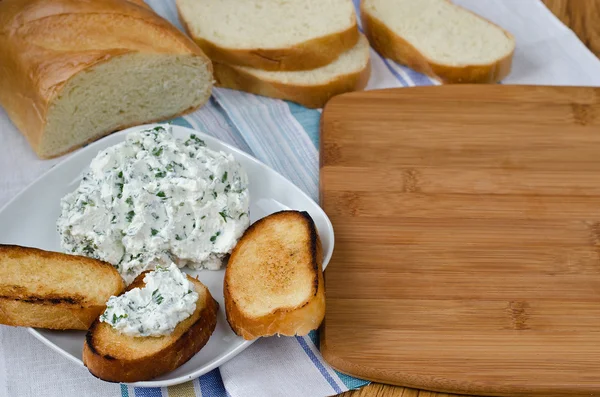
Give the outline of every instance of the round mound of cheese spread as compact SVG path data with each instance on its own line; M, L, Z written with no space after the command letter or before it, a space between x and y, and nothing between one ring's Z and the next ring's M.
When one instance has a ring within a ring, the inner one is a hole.
M193 134L186 140L174 139L169 126L159 127L129 134L123 142L100 152L91 162L89 170L76 190L61 200L62 213L57 222L63 248L68 252L93 257L113 264L128 284L143 271L174 262L180 267L219 269L225 256L231 251L249 224L248 176L231 155L208 149L202 140Z

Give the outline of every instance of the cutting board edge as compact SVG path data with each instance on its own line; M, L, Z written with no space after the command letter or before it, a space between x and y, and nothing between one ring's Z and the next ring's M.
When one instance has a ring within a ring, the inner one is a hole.
M433 377L424 377L417 375L413 377L408 373L386 372L382 377L382 371L357 364L343 358L330 353L325 342L325 337L320 337L320 351L323 358L333 369L343 374L368 381L397 386L440 393L497 397L511 396L516 397L530 397L534 395L549 397L572 397L581 396L600 395L600 383L594 388L574 390L564 389L550 389L530 383L526 389L513 386L508 379L503 386L496 382L492 390L488 385L473 385L473 387L456 387L469 384L468 380L457 379L453 381L437 380ZM452 388L451 384L455 382L456 386ZM325 332L325 325L320 331Z

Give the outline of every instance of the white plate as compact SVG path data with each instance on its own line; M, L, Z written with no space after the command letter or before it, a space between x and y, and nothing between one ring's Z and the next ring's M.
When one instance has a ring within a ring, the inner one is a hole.
M147 125L131 128L109 136L87 146L51 169L12 200L0 212L0 243L21 245L54 251L61 251L59 236L56 230L56 221L60 213L60 199L79 185L81 175L98 152L122 141L127 133L156 126ZM249 176L250 214L252 222L279 210L290 209L307 211L314 220L321 238L324 254L323 269L327 265L333 252L334 238L332 225L324 212L310 197L282 176L262 163L239 150L203 133L184 127L173 125L173 133L176 137L186 139L192 132L204 140L209 148L230 153L239 161ZM186 272L198 277L208 288L220 306L216 328L207 345L189 361L174 371L149 381L132 383L136 386L161 387L182 383L204 374L224 363L246 349L252 342L246 341L234 334L227 323L224 311L223 285L224 271L190 271L186 268ZM82 366L82 349L85 331L54 331L38 329L29 329L34 336L67 358Z

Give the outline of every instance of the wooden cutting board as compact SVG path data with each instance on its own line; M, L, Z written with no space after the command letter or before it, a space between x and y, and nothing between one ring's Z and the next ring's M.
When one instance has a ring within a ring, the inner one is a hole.
M321 203L332 221L336 233L335 254L326 272L327 313L321 336L322 355L333 367L345 373L380 382L444 392L492 395L600 395L600 90L588 88L497 86L426 87L347 94L333 99L323 112L321 143Z

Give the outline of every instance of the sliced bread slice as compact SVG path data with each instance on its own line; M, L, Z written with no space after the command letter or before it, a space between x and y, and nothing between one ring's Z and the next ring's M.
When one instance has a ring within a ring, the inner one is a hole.
M89 329L83 349L83 362L93 375L103 380L115 382L132 382L148 380L169 372L181 366L201 350L208 341L216 326L218 308L218 304L211 295L208 289L197 279L187 276L193 284L198 295L195 312L189 317L178 324L173 332L169 335L158 337L135 337L122 334L107 323L96 320ZM144 276L149 272L144 272L137 277L127 290L144 286Z
M430 76L444 83L494 83L500 81L510 73L515 45L515 39L510 33L473 13L452 3L448 0L364 0L361 4L361 15L364 31L374 49L384 56Z
M92 323L106 308L105 304L110 296L120 294L124 288L123 280L114 267L107 263L94 259L24 247L7 245L0 245L0 324L65 330L66 329L87 330Z
M227 319L234 332L248 341L262 336L281 335L306 335L309 331L318 328L324 317L325 311L325 295L322 268L322 257L321 244L313 220L306 212L290 211L283 211L268 216L254 223L245 233L231 254L226 271L224 285L224 294Z
M213 63L215 77L218 86L244 91L264 96L288 100L295 102L310 108L321 108L333 96L347 92L365 89L370 76L370 51L367 39L362 35L355 46L328 65L308 71L284 72L273 72L252 68L219 63Z
M358 32L355 11L351 0L305 0L301 1L257 0L244 1L234 0L177 0L180 19L188 32L202 49L213 61L258 68L265 70L280 70L284 71L313 69L330 63L342 53L353 47L358 39Z

